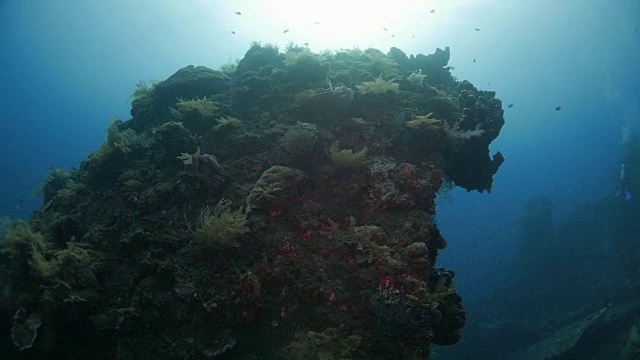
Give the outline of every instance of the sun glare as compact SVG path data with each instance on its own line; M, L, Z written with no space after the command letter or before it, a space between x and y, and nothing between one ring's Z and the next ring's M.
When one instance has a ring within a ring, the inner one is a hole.
M385 48L414 37L411 29L429 23L430 11L434 9L433 1L400 0L394 1L376 0L372 1L338 0L329 0L314 2L287 0L261 1L254 0L236 3L234 10L243 14L233 19L240 26L251 27L244 29L257 39L282 45L291 42L299 44L307 43L315 50L360 47L380 47Z

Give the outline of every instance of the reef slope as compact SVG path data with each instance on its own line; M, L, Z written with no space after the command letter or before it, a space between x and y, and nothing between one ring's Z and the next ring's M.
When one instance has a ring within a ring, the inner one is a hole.
M240 358L343 359L428 358L430 344L456 344L466 317L453 282L454 272L436 266L437 254L446 244L434 221L435 199L444 182L479 191L491 190L492 177L504 159L500 153L490 157L488 148L504 124L502 105L493 92L477 90L471 83L454 79L448 69L449 49L410 57L394 47L386 54L374 49L317 54L292 45L283 54L274 46L255 43L237 65L216 70L188 65L163 81L148 86L141 83L134 94L130 120L113 122L103 145L72 171L52 170L43 186L44 205L28 222L11 225L3 246L0 313L5 326L2 353L19 358L116 359Z

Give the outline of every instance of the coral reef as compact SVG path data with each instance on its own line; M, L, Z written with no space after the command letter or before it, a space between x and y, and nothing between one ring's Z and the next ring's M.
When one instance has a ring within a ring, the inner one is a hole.
M210 247L219 248L231 247L240 245L235 240L241 235L249 231L249 229L246 225L247 221L246 215L242 208L235 210L231 210L231 201L222 198L213 209L207 206L202 209L198 222L198 227L195 232L194 237L195 240L205 244Z
M294 200L307 176L303 171L282 166L273 166L263 172L258 180L249 193L247 199L248 206L253 209L259 209L275 211L286 206Z
M294 159L301 159L308 155L312 152L317 140L317 128L314 124L304 123L298 123L297 125L288 129L283 135L282 140L282 144L286 152Z
M501 103L494 94L453 79L447 67L449 49L409 57L396 48L385 54L376 49L316 53L291 45L283 55L274 45L254 43L232 72L188 66L154 85L139 84L133 96L130 120L112 122L106 143L71 172L52 171L43 187L45 205L26 223L10 225L0 256L0 316L14 325L14 345L8 341L0 351L10 357L128 359L226 358L427 359L432 344L452 344L458 341L466 316L453 282L454 272L436 266L438 251L447 246L434 221L436 196L445 179L469 190L488 191L503 158L499 154L491 161L488 147L504 123Z
M373 81L365 82L359 85L356 85L357 90L364 94L368 93L375 94L383 94L387 92L394 92L394 93L399 91L399 84L393 83L393 79L391 80L383 80L380 76Z
M217 125L213 128L216 130L221 130L227 128L243 128L244 126L241 120L228 116L217 119Z
M341 359L350 358L351 351L355 350L360 344L362 340L361 336L355 335L346 336L340 329L332 328L328 328L320 333L312 331L305 333L297 333L295 336L295 341L286 347L283 351L287 359L319 359Z
M212 117L218 108L214 102L205 97L201 99L197 98L190 100L184 100L179 98L175 108L171 108L171 114L179 120L184 120L186 116L193 114L203 117L203 118Z
M358 167L365 166L366 162L367 149L365 145L360 151L355 152L351 149L340 149L338 142L334 142L331 146L329 150L329 156L335 165L339 167Z
M38 331L37 331L41 324L39 319L35 318L30 318L24 308L20 307L16 311L13 317L13 324L11 328L11 338L12 342L17 349L21 351L32 347L37 337Z

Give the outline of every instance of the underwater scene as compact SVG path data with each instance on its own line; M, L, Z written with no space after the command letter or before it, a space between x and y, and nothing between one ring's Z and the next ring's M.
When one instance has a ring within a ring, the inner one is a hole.
M633 0L454 0L338 1L244 0L30 1L0 0L0 152L0 359L341 359L526 359L640 359L640 2Z

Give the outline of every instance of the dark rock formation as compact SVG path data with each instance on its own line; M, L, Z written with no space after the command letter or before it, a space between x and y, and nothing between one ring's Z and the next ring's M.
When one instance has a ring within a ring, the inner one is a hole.
M387 56L376 50L339 52L332 55L302 54L282 55L273 47L254 44L233 74L190 65L152 87L138 86L129 121L111 125L107 142L70 174L53 173L45 185L47 203L30 221L9 230L2 255L0 312L6 319L22 307L21 329L38 328L38 337L27 351L34 358L262 358L321 356L392 359L428 357L430 344L455 344L466 317L452 279L453 271L435 267L438 251L447 246L433 221L436 194L445 180L474 191L490 190L492 178L503 160L500 153L490 160L487 148L504 123L500 100L466 82L455 82L446 67L450 49L409 58L396 48ZM392 83L393 75L405 79L421 68L427 83ZM355 86L377 79L388 90L370 87L365 94ZM231 240L211 247L193 239L196 232L202 238ZM301 68L322 72L295 82ZM1 353L18 357L19 350L5 344Z

